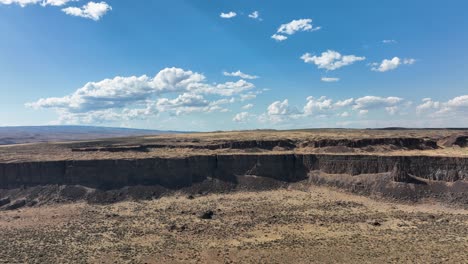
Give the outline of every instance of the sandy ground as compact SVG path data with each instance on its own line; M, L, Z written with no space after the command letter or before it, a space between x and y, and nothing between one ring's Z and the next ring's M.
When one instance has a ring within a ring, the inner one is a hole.
M82 203L62 204L0 212L0 263L468 263L468 210L450 208L428 202L414 205L384 202L323 187L312 186L260 192L241 192L222 194L208 194L189 197L184 193L149 201L124 202L107 205L97 205ZM202 219L200 215L211 210L213 214L212 219Z

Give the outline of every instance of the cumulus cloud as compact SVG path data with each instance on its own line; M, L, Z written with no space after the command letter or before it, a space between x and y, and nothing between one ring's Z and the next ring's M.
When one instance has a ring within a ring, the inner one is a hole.
M399 57L395 57L391 59L385 59L379 64L380 63L375 63L371 64L372 66L371 70L374 71L380 72L384 72L396 69L397 68L402 64L406 65L410 65L414 64L417 60L410 58L400 59Z
M310 96L306 98L307 102L303 109L304 114L307 115L311 115L319 113L323 113L324 111L332 109L333 105L332 104L332 100L327 98L328 97L323 96L319 98L315 98L312 96Z
M294 111L289 107L289 103L288 99L283 100L285 101L276 101L269 105L267 109L267 114L270 115L288 115L294 113Z
M318 97L310 96L306 98L306 102L303 108L299 112L296 107L292 107L287 99L281 101L277 101L268 106L266 112L258 116L258 120L263 123L271 125L275 125L281 123L286 127L303 127L309 125L320 127L329 127L333 124L341 126L377 127L392 126L423 127L433 126L433 127L456 126L461 126L468 121L468 95L462 95L443 102L436 101L429 98L424 98L421 104L414 107L411 102L403 98L392 96L387 97L373 96L366 96L355 99L351 98L340 100L335 100L324 96ZM430 121L426 118L416 118L415 112L431 116ZM376 119L369 119L371 112ZM385 119L382 114L386 115ZM333 118L336 118L334 123Z
M49 6L47 5L54 6L62 6L70 2L75 2L80 0L45 0L40 4L43 6Z
M263 19L261 19L258 11L255 11L248 15L249 18L259 20L261 21Z
M347 107L353 104L354 103L354 99L352 98L347 99L338 101L335 104L334 102L334 107L336 108L340 108Z
M22 6L20 7L24 7L28 5L39 4L43 6L49 6L47 5L54 6L62 6L70 2L75 1L79 1L77 0L0 0L0 4L10 5L11 4L16 4Z
M370 111L379 110L385 111L389 115L403 114L402 110L407 110L411 103L399 97L389 97L367 96L355 99L351 98L340 100L335 100L326 96L316 97L310 96L306 98L306 103L299 112L296 107L291 107L288 100L273 102L267 109L266 113L259 116L259 120L264 122L267 121L276 123L294 120L296 119L319 118L319 119L337 117L344 118L348 118L352 116L351 112L353 111L362 117L366 116Z
M283 35L275 34L274 33L271 37L271 38L276 40L280 42L285 40L289 38Z
M406 58L404 59L403 60L403 64L407 65L411 65L415 63L416 61L415 59L411 58Z
M432 110L436 110L440 109L441 105L441 103L437 101L434 101L430 98L426 98L422 99L422 104L418 105L416 108L417 113L420 114L431 111Z
M225 13L221 13L220 16L222 18L228 19L233 18L237 16L237 13L232 11L231 12Z
M457 115L459 114L466 115L468 114L468 95L464 95L455 97L445 102L435 101L430 98L424 98L421 104L416 107L417 114L434 114L438 116Z
M247 112L242 112L237 114L233 117L233 121L237 123L243 123L247 122L250 116L251 115Z
M241 79L242 80L240 80L236 82L228 82L220 84L214 85L216 86L208 85L204 85L197 88L193 89L194 91L199 93L214 94L222 96L232 96L236 94L240 94L242 92L253 89L255 86L251 83Z
M43 98L25 105L36 109L43 108L55 108L63 120L103 120L107 115L111 121L116 112L129 119L153 115L162 112L168 112L177 115L195 112L201 112L228 111L221 105L232 104L235 100L233 95L248 95L255 86L251 83L242 80L217 84L208 84L204 75L191 71L173 67L163 69L152 78L145 75L125 77L118 76L111 79L106 79L96 82L89 82L71 94L63 97L55 97ZM178 94L177 98L162 98L163 94ZM217 97L221 99L209 101L204 96Z
M300 19L298 20L293 20L289 23L283 24L278 28L277 33L291 35L295 34L296 32L303 31L315 31L320 29L322 27L316 27L314 28L312 24L312 19Z
M17 4L21 6L21 7L25 7L27 5L32 4L36 4L41 2L43 0L0 0L0 4L10 5L11 4Z
M315 64L319 69L324 69L333 71L342 67L350 65L356 62L365 60L367 58L353 55L341 55L338 51L328 50L324 52L319 56L313 56L309 53L305 53L301 58L305 63Z
M259 76L251 75L243 73L239 70L235 72L223 72L223 75L226 76L235 77L239 77L245 79L255 79L259 78Z
M345 118L350 116L349 112L346 111L342 113L338 116Z
M296 108L289 106L289 102L288 99L286 99L282 101L276 101L269 105L266 112L258 117L258 121L265 123L278 123L283 122L287 120L293 119L297 119L301 115L297 108Z
M368 114L369 110L363 109L364 110L359 110L359 115L362 116L366 116Z
M387 44L395 44L398 42L396 40L392 39L385 39L387 40L382 40L382 43Z
M446 105L451 108L462 110L468 110L468 95L462 95L464 96L459 96L452 99L448 101Z
M312 23L312 19L300 19L296 20L293 20L289 23L283 24L278 28L276 33L270 37L278 41L283 41L287 39L288 37L284 35L292 35L298 32L311 31L316 31L321 29L321 27L314 27Z
M248 104L243 106L242 105L242 109L247 110L252 108L255 106L252 104Z
M393 115L397 113L402 107L404 107L406 102L403 98L395 97L387 97L369 96L365 96L354 100L353 109L358 110L367 110L379 109L384 108L389 114Z
M322 77L321 80L323 82L338 82L340 79L339 78L329 77Z
M108 11L112 10L112 7L105 2L88 2L88 3L81 7L68 7L61 10L68 15L75 16L90 19L97 21L101 19Z

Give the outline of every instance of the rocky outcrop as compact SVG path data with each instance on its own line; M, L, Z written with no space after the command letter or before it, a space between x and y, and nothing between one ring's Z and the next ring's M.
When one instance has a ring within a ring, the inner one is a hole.
M300 147L326 148L331 147L363 148L375 146L387 146L393 149L402 149L417 150L438 149L437 141L420 138L368 138L366 139L326 139L307 141L295 141L286 139L268 140L247 140L223 141L216 143L211 142L203 144L199 142L195 143L173 143L159 143L132 145L127 146L123 145L111 145L96 146L95 143L88 143L92 146L87 146L80 143L72 147L72 151L77 152L92 152L99 151L114 152L137 151L148 151L151 149L168 148L172 149L177 148L200 149L214 150L223 149L257 149L272 150L276 148L291 150Z
M7 198L0 199L0 207L1 207L10 203L11 201L9 197L5 197Z
M468 147L468 135L452 135L439 140L439 144L446 147L451 147L455 146L462 147Z
M6 206L5 210L14 210L24 207L26 204L26 200L22 199L17 201L16 201L11 204L7 206Z
M155 158L128 160L88 160L6 163L0 163L0 188L12 188L24 186L47 185L51 184L64 185L82 185L96 188L109 189L135 185L159 185L169 188L175 189L188 186L212 178L235 183L238 175L253 175L265 177L287 182L295 182L307 179L310 171L321 171L332 174L347 174L351 175L370 174L375 174L393 171L395 175L394 180L405 182L408 178L404 175L411 175L424 179L451 182L462 180L468 180L468 158L421 156L399 156L351 155L281 154L241 154L237 155L209 155L192 156L180 158Z
M424 139L420 138L367 138L365 139L359 139L355 140L347 139L325 139L306 142L302 143L302 147L312 147L316 148L333 147L342 146L340 147L359 148L363 148L371 146L385 145L390 146L397 148L401 148L418 150L433 149L438 149L437 142L433 140Z
M135 151L146 151L150 149L169 148L173 149L176 148L203 149L213 150L222 149L253 149L255 148L268 150L272 150L276 147L280 147L284 149L292 149L296 147L295 141L289 140L248 140L242 141L229 141L217 143L201 144L189 144L185 143L181 144L143 144L135 146L122 146L114 145L95 147L96 146L91 147L83 146L77 147L73 147L71 151L78 152L84 152L105 151L112 152Z

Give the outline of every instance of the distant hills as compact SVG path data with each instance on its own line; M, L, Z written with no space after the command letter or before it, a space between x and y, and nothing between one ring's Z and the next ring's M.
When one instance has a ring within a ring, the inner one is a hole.
M19 126L15 127L0 127L0 145L20 144L25 143L48 142L68 141L97 139L118 137L139 136L150 135L167 134L182 133L184 132L137 129L121 128L107 127L85 126Z

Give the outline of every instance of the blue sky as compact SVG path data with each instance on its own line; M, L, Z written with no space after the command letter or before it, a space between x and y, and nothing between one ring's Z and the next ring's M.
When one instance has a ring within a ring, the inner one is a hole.
M467 1L302 1L206 0L136 1L110 0L104 2L57 0L0 0L0 125L81 124L179 130L220 130L270 128L341 127L375 127L396 126L419 127L466 127L468 119L468 90L466 62L468 58Z

